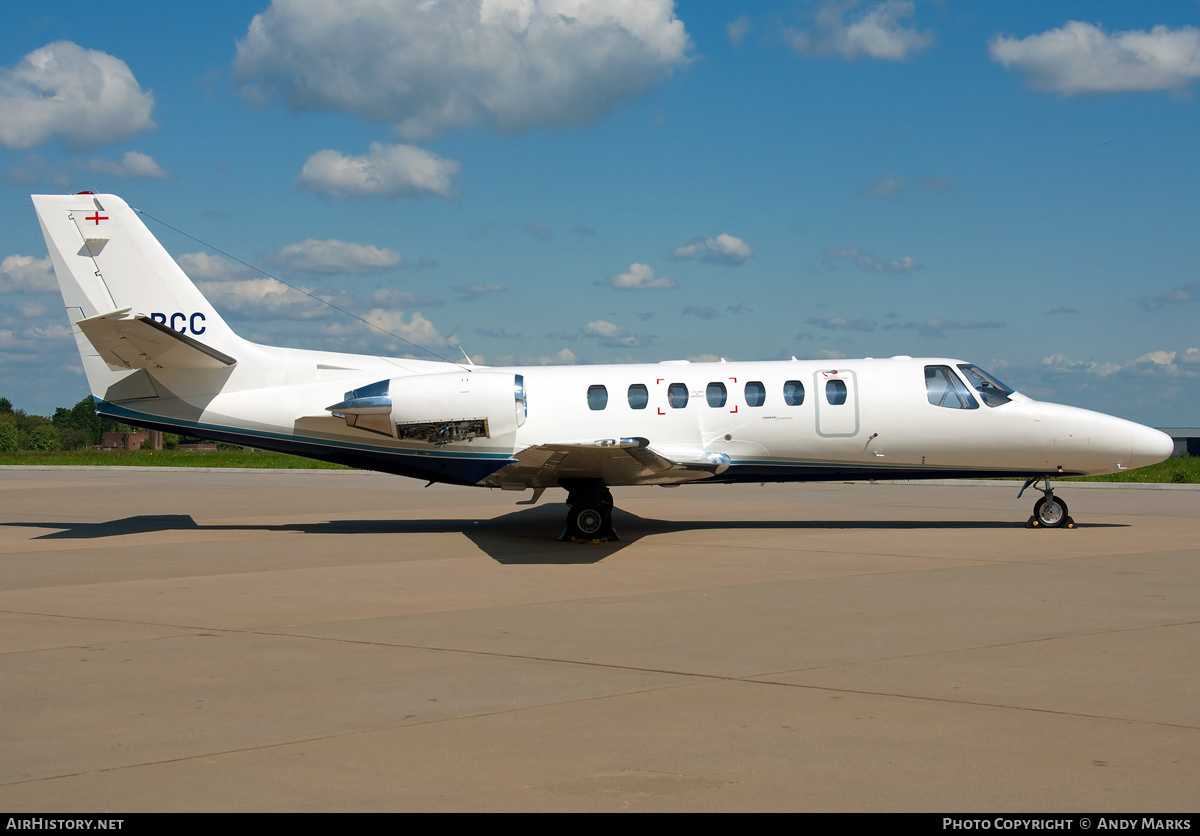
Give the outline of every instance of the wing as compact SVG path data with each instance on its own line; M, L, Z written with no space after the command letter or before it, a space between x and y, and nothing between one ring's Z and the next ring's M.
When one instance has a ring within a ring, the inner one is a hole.
M147 369L166 368L213 369L236 365L236 360L197 340L142 315L127 317L130 308L81 320L76 324L111 369Z
M655 449L645 438L620 438L582 442L550 443L529 447L514 455L516 461L488 477L483 484L513 490L556 486L564 480L581 479L600 479L609 485L670 484L711 478L728 468L730 461L728 455L688 449Z

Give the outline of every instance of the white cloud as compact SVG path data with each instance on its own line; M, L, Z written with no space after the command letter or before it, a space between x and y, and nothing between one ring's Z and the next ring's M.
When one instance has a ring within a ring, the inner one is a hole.
M754 255L754 249L742 239L726 233L722 233L713 238L705 238L698 236L690 240L686 244L672 250L670 257L677 260L685 260L696 259L706 263L730 265L741 265Z
M1200 297L1200 281L1192 281L1169 289L1152 298L1144 297L1141 303L1148 309L1154 309L1173 304L1185 304L1191 302Z
M847 59L854 59L864 56L887 60L905 60L911 55L933 44L933 34L902 26L900 21L913 16L913 4L907 0L885 0L854 16L849 24L844 20L846 13L859 4L854 0L845 3L829 2L822 5L816 10L813 30L785 29L784 36L793 49L802 54L824 55L836 53Z
M1183 88L1200 77L1200 29L1188 25L1174 30L1160 25L1147 32L1139 30L1108 34L1093 24L1070 20L1065 26L1021 39L999 36L989 43L991 58L1007 68L1015 67L1024 72L1031 86L1065 95L1114 93Z
M740 47L746 36L752 28L751 22L748 16L742 15L735 20L726 24L727 34L731 44L735 47Z
M628 333L626 327L602 320L599 320L588 323L583 329L585 336L607 339L621 338Z
M808 323L824 330L846 330L864 332L874 331L878 324L875 320L868 318L861 318L850 320L843 317L828 317L826 318L809 318Z
M390 248L359 244L332 239L322 241L306 239L289 245L264 257L268 262L281 270L309 273L340 274L364 274L404 266L402 254Z
M453 195L451 177L459 171L459 163L412 145L386 145L377 142L371 144L367 155L348 156L329 149L318 151L305 162L297 182L299 186L318 193L341 197L359 197L376 195L388 198L419 196L430 192L444 196Z
M510 133L542 126L558 128L591 121L611 111L618 103L641 96L686 60L690 42L682 22L675 17L673 0L446 0L437 3L424 0L344 0L336 5L319 0L275 0L265 12L255 16L236 49L235 80L251 98L262 102L277 97L294 110L346 111L370 120L391 123L407 138L426 138L444 130L484 121Z
M475 328L473 333L480 336L497 339L521 339L521 333L505 326L500 328L487 328L479 327Z
M1189 348L1181 352L1162 350L1151 351L1125 363L1088 361L1079 361L1060 353L1044 357L1040 365L1044 371L1062 374L1082 374L1103 377L1118 374L1140 377L1153 376L1180 377L1200 377L1200 369L1190 367L1200 363L1200 348Z
M602 320L596 320L586 324L582 330L585 336L598 340L600 344L609 347L630 348L643 347L651 344L653 339L630 334L626 327Z
M874 184L864 189L860 190L859 195L869 197L888 197L897 195L903 193L907 186L907 180L901 177L883 176Z
M1003 328L1007 327L1007 323L998 321L952 320L936 317L929 317L920 321L912 321L902 324L889 324L884 326L885 330L901 329L918 331L918 335L932 337L944 337L947 331L956 330L973 330Z
M861 269L872 272L897 273L907 272L920 268L920 264L912 256L906 256L881 261L871 254L856 248L838 248L825 251L824 257L828 261L833 261L841 259L851 259Z
M178 255L176 261L202 292L219 310L232 312L261 320L269 318L274 319L308 320L331 315L334 309L304 294L310 293L327 301L336 301L344 306L356 304L354 300L340 297L337 291L318 291L308 288L297 290L248 266L223 257L201 252Z
M640 263L633 263L627 272L611 275L604 280L595 282L598 285L607 285L617 289L626 290L668 289L677 287L677 282L667 277L656 277L653 269L647 265Z
M379 288L370 297L371 303L380 306L393 306L406 308L419 307L439 307L445 304L442 300L431 296L419 296L407 291L400 290L393 288Z
M482 296L495 293L503 293L508 292L508 288L502 285L494 283L488 284L472 284L468 286L458 285L453 285L451 289L458 293L463 301L475 301Z
M576 355L565 347L552 357L543 357L539 358L539 365L546 365L575 364L577 359Z
M218 310L233 312L254 318L313 319L328 315L332 309L272 278L263 277L238 280L197 280L196 284L202 293Z
M539 222L532 221L524 223L521 227L521 231L533 236L542 240L550 240L553 236L553 231L546 225Z
M251 268L227 258L202 252L181 254L175 260L188 276L195 281L223 282L239 280L261 275Z
M150 116L154 103L152 92L143 91L126 63L102 51L85 49L70 41L56 41L29 53L12 69L0 69L0 143L11 148L30 148L55 135L62 135L73 148L90 148L125 139L136 132L156 127Z
M944 193L953 191L957 189L959 185L957 179L950 177L942 177L927 175L919 178L918 181L922 187L929 191L937 193Z
M410 342L423 346L435 347L458 344L456 339L443 336L432 323L419 312L413 312L405 322L404 311L374 308L364 318L367 322L392 334L397 335Z
M165 171L149 155L134 151L130 151L125 153L120 162L97 158L88 161L85 166L92 172L111 175L131 179L168 179L170 175Z
M53 292L58 289L49 257L37 259L31 256L19 255L12 255L4 258L0 265L0 293L24 292L31 293L44 293Z

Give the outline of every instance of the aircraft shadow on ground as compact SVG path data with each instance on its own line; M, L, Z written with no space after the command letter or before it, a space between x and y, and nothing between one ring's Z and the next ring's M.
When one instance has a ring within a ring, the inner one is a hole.
M313 534L385 534L404 535L452 533L462 534L500 564L595 564L646 536L691 531L781 530L786 531L865 530L901 531L906 530L996 530L1022 528L1024 521L942 520L703 520L683 521L651 519L617 509L613 513L614 526L621 539L616 542L585 544L559 542L567 507L559 502L540 506L524 508L487 520L451 519L400 520L339 520L307 523L269 524L199 524L189 515L141 515L103 522L0 522L0 526L57 529L34 539L43 540L84 540L172 531L271 531ZM1109 523L1083 523L1079 528L1118 528L1126 525Z

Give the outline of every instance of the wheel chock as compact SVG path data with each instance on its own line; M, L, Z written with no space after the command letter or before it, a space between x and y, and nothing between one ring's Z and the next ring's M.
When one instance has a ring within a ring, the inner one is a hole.
M1040 529L1046 529L1052 527L1041 524L1032 514L1024 525L1024 528L1029 529L1037 528ZM1068 514L1062 525L1055 527L1065 529L1073 529L1077 528L1076 522Z

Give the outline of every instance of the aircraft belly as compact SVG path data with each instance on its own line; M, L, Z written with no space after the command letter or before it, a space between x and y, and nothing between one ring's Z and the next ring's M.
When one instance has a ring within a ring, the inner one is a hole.
M341 420L323 417L303 418L288 424L248 420L176 399L131 404L98 403L100 414L136 425L250 447L287 453L368 469L435 481L474 485L511 462L511 447L486 447L474 444L405 446L365 433L348 432Z

